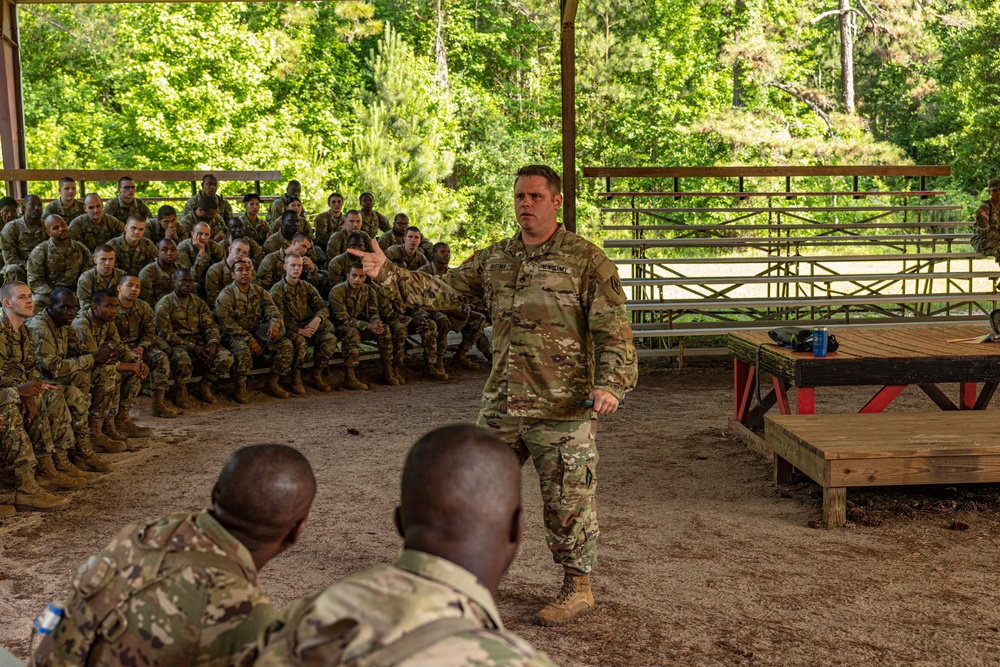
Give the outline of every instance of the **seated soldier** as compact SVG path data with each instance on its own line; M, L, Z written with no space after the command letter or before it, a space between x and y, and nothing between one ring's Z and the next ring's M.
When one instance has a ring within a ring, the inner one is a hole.
M177 245L170 238L164 238L159 241L157 245L158 256L156 261L149 264L141 270L139 276L141 287L141 298L154 308L160 299L174 289L174 274L178 266L176 265Z
M246 241L249 247L249 256L255 267L259 267L263 259L264 255L262 245L248 233L246 221L240 217L234 217L227 222L227 236L219 244L227 253L229 245L233 240L238 238Z
M372 246L372 238L366 233L361 230L362 223L360 212L356 210L350 210L344 216L344 220L341 228L335 231L331 236L326 249L327 258L332 258L346 251L347 239L351 234L360 233L364 242L365 252L371 252Z
M203 222L199 222L194 227L190 238L180 243L177 249L177 265L182 268L190 269L194 278L196 286L196 293L201 297L205 297L205 279L209 267L225 258L225 253L219 244L210 239L211 228Z
M385 253L392 245L400 245L404 244L406 231L409 226L409 217L404 213L397 213L394 219L392 229L383 233L378 239L378 244Z
M303 258L294 252L285 256L284 263L285 276L271 287L270 293L277 309L282 314L286 337L292 342L293 350L291 391L297 394L305 394L301 372L309 346L314 348L313 371L306 379L306 383L324 393L333 390L324 379L330 359L336 351L337 341L327 305L316 288L312 285L300 279L303 268Z
M309 256L312 249L312 242L306 234L297 233L293 237L291 244L284 248L280 248L266 255L257 273L257 283L262 287L269 290L284 274L284 260L286 256L294 254L303 258L303 272L301 279L315 286L318 282L319 278L314 261Z
M212 240L216 242L221 241L225 236L226 228L224 219L219 215L216 202L212 198L204 197L192 212L182 215L178 222L178 226L186 231L188 237L192 235L196 225L202 223L208 226Z
M403 267L411 271L415 271L428 264L428 259L420 249L422 241L422 236L418 227L410 226L406 231L403 244L392 246L385 253L386 258L391 261L398 259L403 261Z
M76 296L71 290L61 287L52 291L50 305L26 322L33 337L38 368L44 380L60 387L72 419L72 430L78 440L88 438L96 451L115 453L126 451L126 441L108 436L105 421L113 421L112 407L117 405L115 389L118 381L116 367L118 361L117 350L108 343L91 352L85 348L72 324L79 311Z
M329 195L327 201L330 210L318 214L313 221L313 239L318 252L321 248L325 252L330 236L341 227L343 220L342 212L344 200L341 194L336 192Z
M277 221L281 219L292 197L298 199L301 194L301 184L296 180L291 180L287 183L285 193L274 200L272 202L268 210L267 218L272 228L274 227Z
M233 217L233 212L231 206L222 196L218 194L218 180L213 174L208 174L203 177L200 191L189 199L184 206L181 215L183 216L193 212L202 201L204 197L212 198L214 205L213 207L224 221Z
M84 198L85 213L69 221L69 233L71 238L82 243L92 252L99 245L104 244L124 232L124 226L121 221L105 213L103 201L97 194L89 194Z
M169 514L161 519L140 521L121 530L104 550L81 565L63 609L68 610L54 632L46 636L32 657L35 665L100 665L108 667L227 665L275 619L275 611L258 585L259 572L269 561L295 543L301 534L315 494L316 481L308 461L295 449L282 445L257 445L236 450L227 460L211 492L211 509L202 512ZM118 618L117 632L95 631L87 627L104 604L110 617Z
M252 193L247 193L243 199L245 212L236 217L243 220L246 226L245 231L247 237L255 241L258 245L262 246L270 234L270 229L267 221L265 217L259 215L261 204L260 194Z
M477 665L536 667L554 667L554 663L517 636L505 630L494 601L501 579L515 557L523 532L520 465L506 444L485 430L469 425L456 424L436 429L419 440L408 453L402 474L401 499L395 513L396 528L404 541L402 555L393 563L357 573L290 604L238 664L265 667L276 665L378 665L454 667Z
M152 216L150 209L143 201L135 196L136 190L135 180L128 176L123 176L117 182L117 196L106 203L105 208L105 213L119 220L125 220L134 215L140 216L144 222Z
M439 348L442 358L446 347L448 330L462 334L462 339L453 359L454 364L469 370L478 370L480 365L468 358L467 353L480 339L486 324L486 316L472 310L471 305L467 304L461 308L444 311L433 311L429 314L437 324L439 332ZM420 271L439 276L449 272L450 248L446 242L435 243L432 250L433 262L421 267Z
M80 313L73 323L84 349L92 353L105 345L115 349L117 362L113 367L118 372L111 374L115 382L113 397L108 402L104 422L104 433L113 439L127 442L129 438L150 436L151 429L134 424L128 412L120 413L119 408L123 399L133 405L143 383L149 375L149 368L121 339L116 326L119 306L116 291L104 290L95 293L92 308Z
M77 189L76 181L70 177L63 177L58 182L59 197L45 205L42 214L42 219L54 214L70 221L85 213L84 203L80 200L76 199Z
M233 281L232 274L232 268L235 262L244 259L249 259L249 249L248 240L241 238L237 238L227 248L227 255L223 260L212 265L205 274L205 290L207 303L214 304L220 292ZM256 276L254 271L251 276Z
M190 237L190 233L185 229L181 227L177 224L177 216L176 211L172 206L164 205L159 208L157 213L156 220L149 223L146 228L145 233L146 237L156 245L164 238L169 238L178 244L182 241Z
M108 245L102 244L96 248L93 254L93 260L94 266L83 273L78 280L76 293L81 310L89 309L92 299L92 295L98 291L105 290L116 291L124 272L115 267L116 257L114 250Z
M366 192L361 194L360 199L362 223L362 229L369 237L374 238L381 231L389 231L391 228L387 219L383 214L373 209L374 203L374 196L370 193Z
M252 284L252 266L248 259L237 260L232 267L233 282L221 291L217 300L215 309L220 325L223 343L233 355L234 398L237 403L244 404L250 402L247 390L247 377L253 366L254 357L269 356L270 370L265 385L265 393L280 399L287 399L290 395L279 385L279 380L290 373L293 354L292 342L283 337L284 332L282 315L275 306L269 292L257 285Z
M406 384L403 371L405 356L405 347L408 334L420 335L424 352L425 372L428 377L434 380L448 380L443 368L443 360L438 353L438 333L437 326L427 313L418 308L405 306L397 289L374 285L378 298L378 309L382 320L389 327L392 337L394 356L393 371L400 384ZM402 260L393 260L398 265L402 265Z
M357 261L355 257L346 251L331 259L328 266L327 275L327 280L330 287L334 286L346 280L348 267ZM347 240L347 250L353 249L363 251L364 249L364 241L361 233L357 232L350 235Z
M298 217L298 233L306 234L311 236L311 228L306 217L301 200L297 197L289 197L285 209L287 211L294 211ZM270 222L270 229L272 233L278 231L280 228L281 217Z
M282 223L280 229L276 232L270 235L263 246L263 250L266 255L281 249L287 248L292 242L296 235L302 233L299 231L300 225L300 219L297 213L291 209L282 214ZM310 249L307 256L315 262L316 256L310 241Z
M40 198L35 195L27 195L24 200L24 215L5 225L0 233L0 242L4 263L4 282L27 282L26 265L31 252L35 247L46 240L48 236L42 217L42 203Z
M170 363L175 379L174 403L183 408L192 407L187 390L187 383L193 373L193 362L199 362L205 369L200 382L194 387L194 394L207 404L216 404L217 400L211 391L212 383L228 373L233 363L233 356L225 349L220 347L221 335L208 305L194 294L194 279L189 269L179 268L174 273L174 291L161 298L155 308L155 321L158 334L167 344Z
M17 218L19 214L17 201L12 197L7 196L3 197L0 197L0 229L9 222Z
M36 303L36 310L48 306L49 292L58 287L65 287L75 291L80 276L87 270L92 260L92 253L84 244L71 240L65 221L57 215L52 215L45 219L45 225L49 238L32 250L26 266L28 283Z
M976 251L988 257L993 257L1000 264L1000 179L992 179L989 183L989 189L990 199L982 203L978 208L975 215L975 230L970 243Z
M357 379L355 371L360 361L360 344L362 339L376 341L382 364L385 384L397 387L399 383L393 372L393 351L391 333L379 318L376 293L372 287L365 284L366 275L360 262L350 265L347 280L333 287L328 298L332 319L336 327L336 337L340 339L345 369L345 378L342 386L349 390L367 390L368 386Z
M153 308L147 303L139 299L141 284L137 277L122 275L118 289L118 297L119 305L116 326L122 342L130 349L137 359L141 359L149 368L152 385L152 413L154 417L171 418L179 416L182 412L168 405L165 399L165 394L168 387L171 373L166 343L156 335ZM129 414L134 405L138 390L134 395L126 391L120 396L118 414ZM133 378L125 378L130 382L134 383Z
M130 215L127 220L123 234L113 239L109 244L114 249L117 268L130 275L138 276L141 269L157 258L157 249L155 244L144 236L146 225L146 218L139 215Z

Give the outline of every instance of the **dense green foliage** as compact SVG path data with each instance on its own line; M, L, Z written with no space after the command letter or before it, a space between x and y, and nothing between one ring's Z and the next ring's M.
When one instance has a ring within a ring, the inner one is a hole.
M558 2L538 0L392 0L384 2L257 3L20 6L29 167L37 168L273 168L302 181L309 210L324 209L326 193L337 188L353 203L361 190L372 190L386 214L404 209L433 236L449 235L463 250L511 231L511 172L519 164L541 160L560 166ZM855 115L844 104L838 0L583 0L578 16L578 165L860 164L908 162L953 164L952 199L970 205L1000 168L1000 8L994 0L852 0ZM581 227L595 229L598 183L581 182ZM145 194L169 192L163 185L147 185Z

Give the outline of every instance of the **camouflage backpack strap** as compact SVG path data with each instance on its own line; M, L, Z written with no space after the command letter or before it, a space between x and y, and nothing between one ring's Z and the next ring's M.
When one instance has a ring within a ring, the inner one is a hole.
M481 629L480 625L471 619L462 617L440 619L421 626L403 636L399 639L353 662L351 667L391 667L417 652L451 635L466 631Z

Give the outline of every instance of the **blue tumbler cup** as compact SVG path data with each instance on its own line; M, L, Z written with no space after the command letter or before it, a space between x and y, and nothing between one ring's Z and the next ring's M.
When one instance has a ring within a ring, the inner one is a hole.
M823 327L824 328L815 328L813 331L813 352L815 357L824 357L827 355L829 335L827 328Z

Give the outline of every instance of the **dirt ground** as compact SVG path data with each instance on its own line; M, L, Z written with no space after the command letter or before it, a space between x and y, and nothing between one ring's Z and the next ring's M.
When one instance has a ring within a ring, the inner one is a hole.
M645 369L624 411L602 420L598 434L601 538L594 582L599 605L593 614L567 629L542 629L529 624L532 613L557 591L561 577L544 544L537 478L525 468L526 538L501 588L497 604L507 625L563 665L957 665L996 664L1000 641L1000 607L995 577L1000 533L1000 494L997 486L914 487L848 492L853 526L833 531L808 527L822 514L818 487L807 481L780 489L772 487L770 466L723 430L732 403L729 366L721 362L683 370ZM391 522L403 454L417 437L437 424L474 420L485 372L458 372L449 383L410 382L403 388L323 395L280 401L257 394L260 403L241 408L228 401L175 420L140 419L158 431L142 452L114 456L119 469L74 495L71 510L51 515L21 514L0 524L0 643L24 658L30 622L47 600L62 598L77 564L100 549L125 522L173 511L202 509L224 458L236 447L257 442L285 442L303 450L316 468L320 491L302 542L265 568L261 583L277 607L359 569L394 559L401 547ZM855 412L874 391L817 390L817 412ZM892 407L898 410L936 410L922 393L909 390Z

